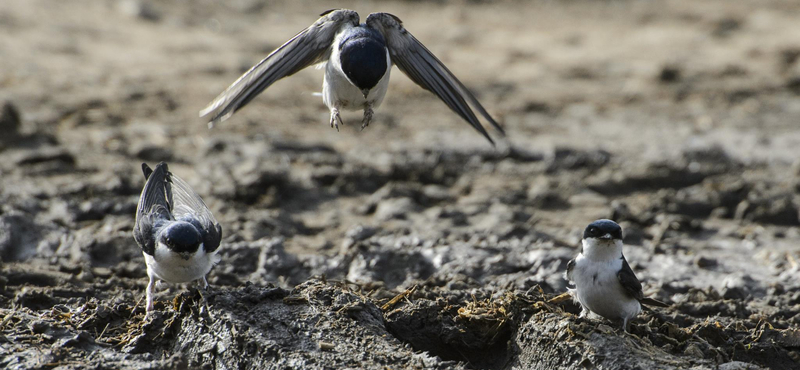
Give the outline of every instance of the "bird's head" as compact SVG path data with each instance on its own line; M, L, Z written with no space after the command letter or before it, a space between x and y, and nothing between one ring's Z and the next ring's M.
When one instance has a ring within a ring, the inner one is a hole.
M585 229L583 235L583 253L586 255L593 255L597 257L602 257L606 256L619 258L621 254L623 234L622 229L616 222L606 219L602 219L590 223Z
M197 251L202 243L201 235L195 226L190 223L183 221L178 221L170 224L160 233L159 242L169 249L185 258L189 257Z

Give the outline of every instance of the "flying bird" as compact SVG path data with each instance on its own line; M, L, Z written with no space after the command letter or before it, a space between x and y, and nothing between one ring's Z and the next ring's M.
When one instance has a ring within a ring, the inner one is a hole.
M153 310L154 287L157 279L172 283L183 283L201 279L205 287L209 287L205 276L219 260L217 252L222 236L222 229L202 199L191 189L187 183L169 171L166 163L160 162L153 171L146 163L141 164L146 181L138 205L133 235L135 240L142 250L145 259L149 281L146 291L147 304L145 309L148 314Z
M340 110L363 110L362 130L370 124L375 110L380 106L386 94L391 68L394 64L419 86L434 93L450 108L490 141L495 144L474 113L473 108L503 135L503 130L472 94L437 57L404 28L400 18L388 13L371 13L362 24L357 12L345 9L325 11L318 20L288 41L246 72L199 113L201 117L214 113L209 123L209 127L228 118L276 81L312 65L324 63L323 102L330 110L330 125L338 130L341 121Z
M629 331L629 321L641 312L643 303L653 306L667 307L666 304L651 298L644 297L641 284L630 267L622 252L623 242L622 228L614 221L603 219L590 223L584 231L581 252L575 259L569 261L565 275L566 280L575 283L575 289L570 289L570 293L582 306L581 318L593 313L610 320L621 320L624 331Z

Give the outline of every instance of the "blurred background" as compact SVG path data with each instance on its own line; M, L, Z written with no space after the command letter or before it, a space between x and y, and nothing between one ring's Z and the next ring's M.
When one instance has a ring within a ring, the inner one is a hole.
M143 259L131 236L137 199L144 181L139 165L165 161L203 197L224 227L223 260L210 274L211 285L239 285L247 281L293 286L318 273L388 289L404 289L419 281L464 279L482 289L528 289L538 284L547 292L565 291L561 273L576 252L582 229L594 219L612 217L626 229L627 257L647 288L663 300L678 302L690 288L711 288L729 299L783 299L798 290L800 151L800 2L787 0L717 1L292 1L4 0L0 9L0 187L0 257L6 279L0 306L7 307L31 277L19 271L44 271L58 281L110 279L139 297L146 283ZM495 148L430 93L419 88L395 67L387 97L368 129L359 132L361 112L344 112L341 133L328 126L329 113L320 96L323 71L310 68L276 83L230 119L209 130L197 113L241 74L331 8L354 8L364 20L370 12L391 12L470 89L507 132ZM761 313L790 326L800 320L790 311Z

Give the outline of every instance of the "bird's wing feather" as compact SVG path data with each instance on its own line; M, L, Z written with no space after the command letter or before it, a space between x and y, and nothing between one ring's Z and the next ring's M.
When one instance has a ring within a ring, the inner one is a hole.
M503 135L503 130L484 108L474 96L437 57L404 28L401 21L395 16L388 13L371 13L366 20L366 26L379 31L386 40L392 61L415 83L438 96L444 103L490 141L494 143L471 109L470 104Z
M284 77L289 76L311 65L327 60L330 54L331 45L337 32L347 23L358 24L358 14L352 10L340 9L326 12L313 24L299 33L246 72L200 112L200 117L205 116L212 112L216 112L211 120L211 124L223 121L244 106L256 96L276 81Z
M617 274L619 281L627 294L634 298L638 300L643 300L643 295L642 286L640 282L629 265L623 255L622 260L622 267Z
M204 250L208 253L212 252L219 247L222 237L222 228L200 196L192 190L186 182L176 175L170 173L169 175L174 203L173 204L173 214L176 219L180 219L197 221L203 240Z
M567 265L567 269L564 274L564 278L569 282L573 281L572 273L576 263L576 258L575 260L574 258L569 261Z
M145 253L152 255L154 254L156 240L154 233L156 227L159 221L172 219L171 210L172 198L168 183L168 168L166 164L162 162L157 165L155 170L150 169L150 167L143 163L142 168L146 181L138 203L135 224L133 232L135 240Z
M142 163L142 169L146 182L149 178L149 177L153 172L153 171L146 163Z

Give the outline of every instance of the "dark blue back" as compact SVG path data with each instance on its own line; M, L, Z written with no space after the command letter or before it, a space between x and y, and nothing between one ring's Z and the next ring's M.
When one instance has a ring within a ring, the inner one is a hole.
M376 86L387 70L387 61L385 45L385 41L382 35L377 31L367 28L362 25L352 29L347 37L343 39L340 45L341 49L340 61L344 74L360 89L370 89Z

